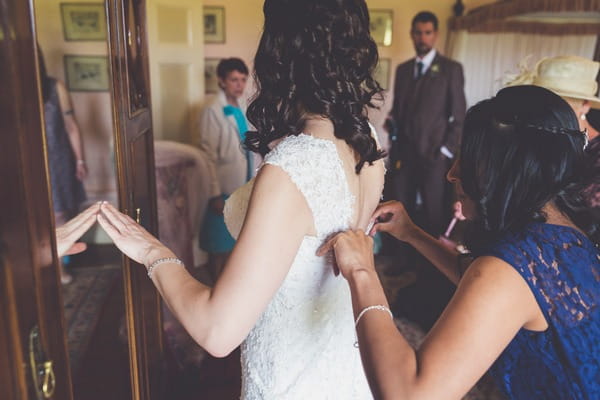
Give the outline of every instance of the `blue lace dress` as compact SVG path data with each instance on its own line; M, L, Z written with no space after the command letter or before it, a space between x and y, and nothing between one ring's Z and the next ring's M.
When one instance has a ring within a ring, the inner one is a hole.
M600 399L600 251L585 235L570 227L533 222L523 233L507 237L484 253L502 259L514 267L523 277L532 291L549 325L548 330L537 332L521 329L491 368L491 372L510 399L540 400L545 399Z

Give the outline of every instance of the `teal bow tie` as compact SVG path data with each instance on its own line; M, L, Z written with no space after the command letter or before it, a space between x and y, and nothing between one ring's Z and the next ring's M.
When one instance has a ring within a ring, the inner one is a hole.
M241 109L237 107L231 105L227 105L223 107L224 116L233 116L237 126L240 142L243 146L246 138L246 134L248 130L248 125L245 117ZM246 150L247 168L247 181L251 179L252 175L253 163L252 153Z

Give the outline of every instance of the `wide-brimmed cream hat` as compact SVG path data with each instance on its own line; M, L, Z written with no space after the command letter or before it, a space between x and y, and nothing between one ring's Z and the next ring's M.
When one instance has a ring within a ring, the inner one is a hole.
M524 85L529 84L543 87L552 91L561 97L585 100L589 101L592 108L600 108L600 98L596 96L598 89L598 84L596 80L600 67L600 63L578 56L558 56L540 59L533 69L527 69L527 57L519 66L521 70L519 75L510 78L506 86Z

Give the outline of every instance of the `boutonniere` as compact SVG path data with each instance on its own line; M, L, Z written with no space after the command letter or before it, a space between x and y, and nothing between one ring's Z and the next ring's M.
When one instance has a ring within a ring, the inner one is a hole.
M440 69L440 68L439 64L433 64L430 69L433 74L435 74L439 73Z

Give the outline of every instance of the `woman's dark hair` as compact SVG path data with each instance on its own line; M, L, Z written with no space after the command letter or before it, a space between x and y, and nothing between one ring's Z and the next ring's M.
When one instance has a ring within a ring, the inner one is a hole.
M255 59L255 78L257 86L257 94L248 109L247 116L257 131L248 133L245 144L251 150L264 155L269 151L269 144L275 140L290 135L299 135L303 130L308 114L323 116L333 122L335 137L345 140L357 154L358 160L356 167L357 174L365 163L371 163L383 157L372 137L366 113L367 107L373 107L372 98L381 93L381 86L373 79L373 72L378 62L377 46L370 35L368 10L364 0L265 0L263 11L265 18L264 29Z
M438 31L438 20L435 14L429 11L421 11L413 17L411 24L411 29L414 29L416 23L425 23L429 22L433 23L434 31Z
M217 67L217 76L222 79L225 79L230 72L235 71L245 75L249 75L249 71L244 61L238 58L228 58L220 61Z
M551 201L594 241L598 241L598 222L593 218L580 193L593 173L584 154L585 134L580 132L577 118L569 104L551 91L535 86L516 86L503 89L493 98L480 102L467 112L459 162L460 176L465 193L476 203L478 215L466 235L466 245L476 253L507 232L518 232L531 222L546 222L546 216L542 210L543 206Z
M42 93L43 102L46 103L49 99L51 93L52 85L52 78L48 76L43 54L38 44L38 61Z

